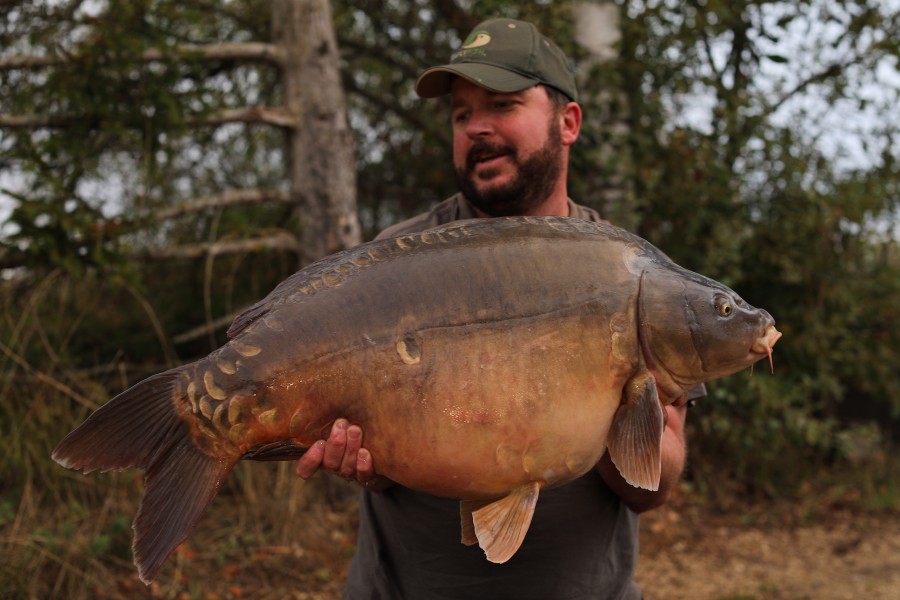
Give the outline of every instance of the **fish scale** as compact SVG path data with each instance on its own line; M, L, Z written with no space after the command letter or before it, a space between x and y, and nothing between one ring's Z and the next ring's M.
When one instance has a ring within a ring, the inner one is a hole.
M460 499L462 543L479 543L490 562L505 562L516 552L528 529L541 490L568 483L593 468L606 451L627 482L652 490L659 482L663 408L696 384L739 371L768 355L780 335L767 311L750 306L728 287L678 266L646 241L611 225L554 217L478 219L370 243L325 258L292 275L230 325L228 343L200 360L149 378L114 397L59 443L52 457L65 466L84 470L137 468L145 470L145 492L135 521L134 558L142 581L150 583L174 548L184 540L238 460L292 460L325 435L338 417L360 425L377 473L402 485L431 494Z

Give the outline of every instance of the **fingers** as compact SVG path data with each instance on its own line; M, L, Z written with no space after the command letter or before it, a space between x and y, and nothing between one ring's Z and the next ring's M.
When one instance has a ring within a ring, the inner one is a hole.
M297 461L295 469L298 476L304 479L308 479L318 471L321 465L325 451L326 441L320 440L307 450L305 454Z
M326 444L324 457L322 463L323 468L333 472L338 472L342 464L347 446L347 431L349 424L347 420L343 419L337 419L333 426Z
M347 480L357 477L357 471L358 455L361 449L362 433L361 428L355 425L350 425L346 430L346 443L342 457L339 474Z
M356 469L356 477L359 482L364 485L368 484L375 476L371 455L366 449L361 448L357 454Z
M350 424L346 419L337 419L333 425L327 440L320 440L307 450L303 457L298 460L295 468L297 475L306 480L321 469L337 474L346 479L364 484L372 480L374 473L371 454L362 447L363 432L359 426Z

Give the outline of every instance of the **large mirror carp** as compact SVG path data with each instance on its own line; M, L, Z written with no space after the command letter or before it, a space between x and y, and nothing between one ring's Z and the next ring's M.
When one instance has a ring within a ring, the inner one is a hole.
M167 556L186 538L232 468L243 458L292 460L328 433L337 417L361 425L377 473L409 488L461 500L463 543L479 543L490 561L505 562L515 553L527 531L541 489L564 484L591 470L606 451L629 484L653 490L658 486L665 406L699 383L737 372L768 356L780 335L767 311L750 306L728 287L678 266L648 242L614 226L556 217L514 217L461 222L415 234L368 243L323 259L297 272L234 321L228 332L230 341L201 360L153 376L124 391L93 413L55 448L53 458L60 464L85 471L133 468L145 470L144 495L134 523L134 559L143 582L152 581Z

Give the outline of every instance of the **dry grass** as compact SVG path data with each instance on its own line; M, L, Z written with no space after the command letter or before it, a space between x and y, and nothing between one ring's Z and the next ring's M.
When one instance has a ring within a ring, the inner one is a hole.
M147 598L302 598L308 589L329 597L337 595L353 545L350 532L355 514L356 490L343 482L320 477L306 483L295 476L289 463L256 463L239 465L189 538L167 562L155 583L148 588L139 582L131 558L131 522L138 507L142 485L139 472L95 473L86 476L60 467L49 458L52 447L78 419L64 418L58 406L68 406L68 400L52 392L43 395L40 405L11 414L9 403L3 402L3 422L13 424L20 445L14 461L4 460L14 471L4 470L2 500L0 504L0 552L6 559L0 563L0 597L5 599L26 598L108 599Z
M57 466L49 457L53 445L83 417L84 410L54 387L37 385L7 388L0 406L4 439L12 440L3 459L0 523L0 597L7 599L233 599L338 599L354 547L356 523L356 489L338 479L321 476L305 483L294 476L290 463L246 463L238 465L186 543L166 562L156 582L148 588L139 581L130 557L131 523L140 500L141 474L132 472L80 474ZM900 572L900 531L895 510L860 512L861 500L848 486L809 491L806 502L734 507L725 512L704 502L685 483L668 507L642 519L642 551L638 577L648 598L690 598L762 600L766 598L890 598Z
M142 484L140 472L83 474L60 467L49 457L56 444L91 412L137 376L118 358L89 372L73 369L67 357L85 314L103 312L96 296L62 275L52 274L36 286L4 284L0 294L0 437L4 442L0 464L0 599L242 598L304 598L310 589L329 598L337 594L354 543L346 532L352 530L357 490L342 481L318 478L306 484L293 474L291 463L241 464L235 469L186 543L167 561L156 583L146 588L138 579L131 558L132 522L139 504Z

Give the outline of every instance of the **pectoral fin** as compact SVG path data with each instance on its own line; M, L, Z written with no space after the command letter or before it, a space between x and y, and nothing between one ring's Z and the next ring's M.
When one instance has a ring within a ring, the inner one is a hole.
M510 559L519 548L530 525L539 494L540 486L539 482L531 482L514 489L508 496L492 502L461 502L462 542L468 545L474 544L476 540L485 553L489 561L496 563L504 563Z
M273 461L296 460L304 455L308 448L300 445L291 440L282 440L254 447L249 450L242 455L241 459L247 460L266 461Z
M658 490L661 471L661 442L664 425L664 415L653 376L645 372L635 376L627 382L624 389L622 403L615 413L608 437L608 450L612 460L625 480L633 486L653 491Z

